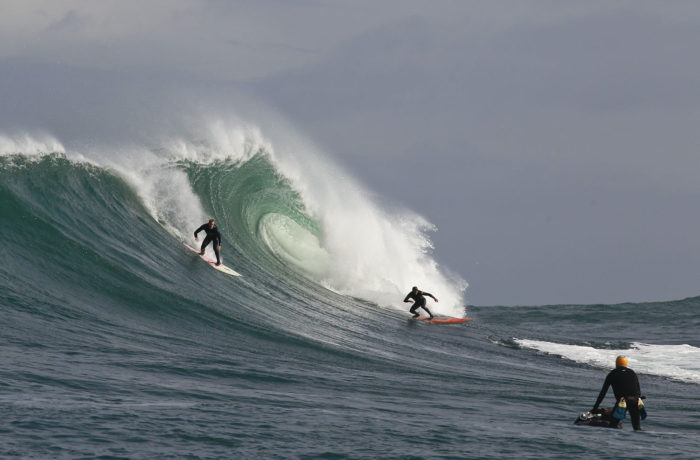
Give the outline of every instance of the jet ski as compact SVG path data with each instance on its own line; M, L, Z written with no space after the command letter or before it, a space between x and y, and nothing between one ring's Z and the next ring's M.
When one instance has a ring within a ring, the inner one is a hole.
M603 408L601 409L597 409L593 411L585 412L581 413L575 421L575 425L613 428L622 429L622 421L618 422L616 426L611 426L613 408Z

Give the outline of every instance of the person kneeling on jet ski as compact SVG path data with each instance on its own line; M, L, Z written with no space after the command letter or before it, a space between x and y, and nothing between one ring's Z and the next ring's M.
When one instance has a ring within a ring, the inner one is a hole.
M640 400L641 396L639 381L636 374L633 370L628 368L628 358L624 356L618 356L616 359L616 368L609 373L606 378L600 393L590 413L595 413L603 400L609 387L612 386L616 401L615 405L612 412L612 417L610 423L610 427L617 427L618 423L624 418L625 408L629 411L631 420L634 430L641 430L640 421L640 405L644 411L643 406Z

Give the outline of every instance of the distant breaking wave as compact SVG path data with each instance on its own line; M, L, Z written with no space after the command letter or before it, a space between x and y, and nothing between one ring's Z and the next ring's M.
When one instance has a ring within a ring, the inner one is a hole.
M522 347L537 350L541 352L562 357L577 362L603 368L612 368L615 361L616 356L624 355L629 357L629 366L638 372L665 377L680 381L692 383L700 383L700 349L686 344L676 345L656 345L640 343L632 343L628 349L599 349L588 346L570 345L537 340L515 339L516 343Z

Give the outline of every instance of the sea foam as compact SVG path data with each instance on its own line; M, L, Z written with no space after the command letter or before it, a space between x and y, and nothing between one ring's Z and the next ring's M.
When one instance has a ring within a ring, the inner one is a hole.
M573 345L534 340L514 339L522 348L528 348L549 354L559 356L573 361L607 369L614 367L615 358L620 355L628 356L629 360L629 367L640 373L661 376L684 382L700 384L700 349L686 344L676 345L662 345L638 343L632 343L628 349L599 349L588 346Z

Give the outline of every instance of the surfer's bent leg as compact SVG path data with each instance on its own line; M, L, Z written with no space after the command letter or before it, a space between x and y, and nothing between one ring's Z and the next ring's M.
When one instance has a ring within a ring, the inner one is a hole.
M422 308L427 312L431 319L433 318L433 316L432 314L425 304L426 303L423 303Z
M419 313L417 312L418 308L421 308L425 309L425 299L422 299L415 302L410 310L414 317L418 317Z
M202 243L200 250L200 254L202 255L206 252L205 251L206 246L213 240L208 236L206 237L205 237ZM218 252L217 254L217 260L218 258ZM216 252L216 247L215 250Z

